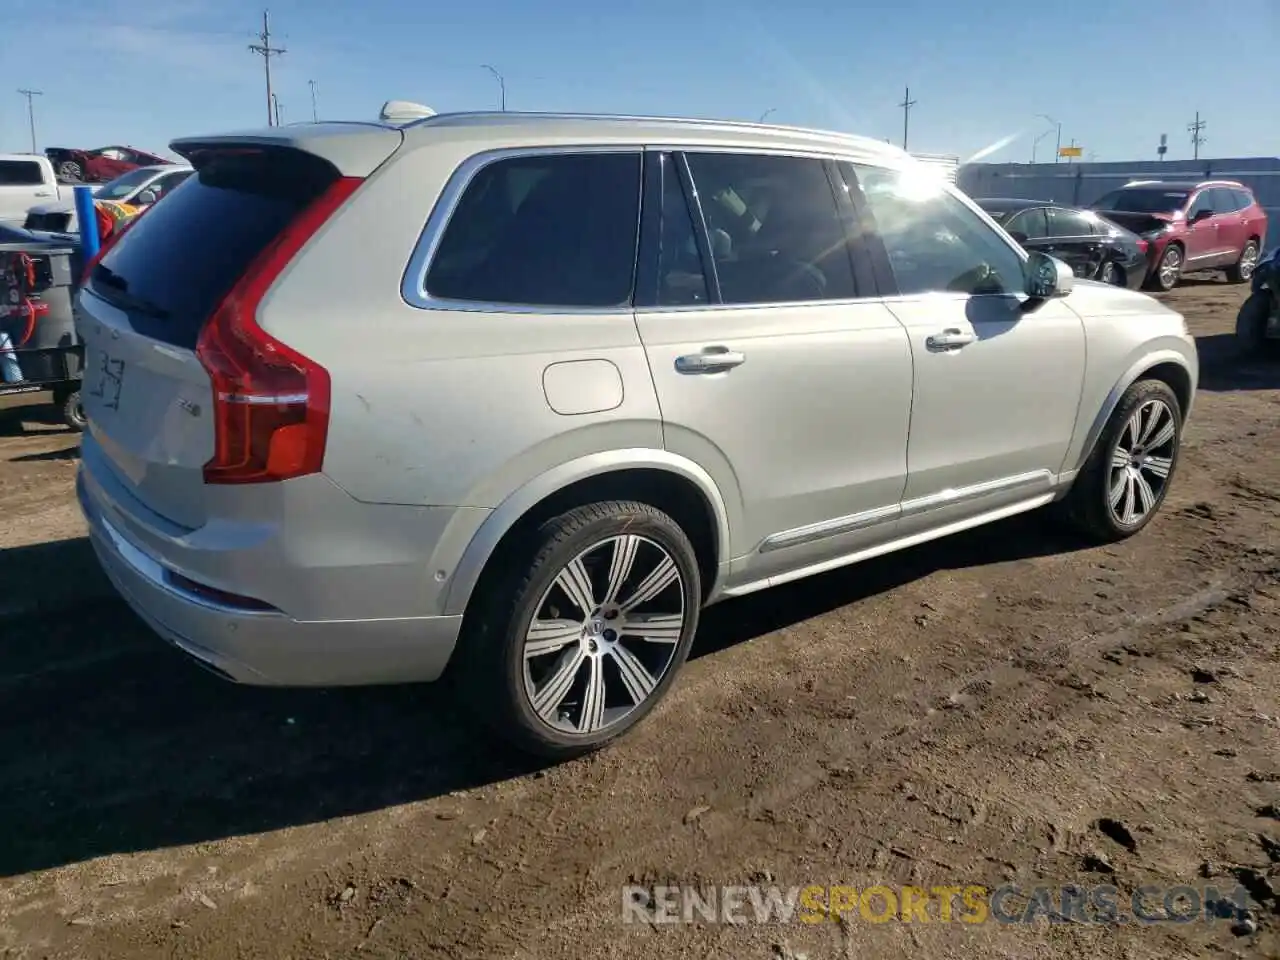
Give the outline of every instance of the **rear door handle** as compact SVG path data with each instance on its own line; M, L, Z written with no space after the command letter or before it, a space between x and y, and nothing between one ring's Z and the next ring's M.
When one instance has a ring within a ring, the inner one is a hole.
M684 355L676 358L675 365L677 372L687 374L697 374L721 372L738 366L746 362L745 355L722 346L705 347L700 353Z
M955 349L970 344L976 340L975 334L952 328L927 337L926 343L929 348L941 350Z

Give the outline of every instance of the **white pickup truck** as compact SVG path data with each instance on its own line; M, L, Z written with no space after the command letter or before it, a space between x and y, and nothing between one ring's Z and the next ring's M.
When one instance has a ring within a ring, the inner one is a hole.
M61 200L73 201L74 196L70 187L59 187L51 162L44 155L0 153L0 225L22 227L28 211L33 205Z

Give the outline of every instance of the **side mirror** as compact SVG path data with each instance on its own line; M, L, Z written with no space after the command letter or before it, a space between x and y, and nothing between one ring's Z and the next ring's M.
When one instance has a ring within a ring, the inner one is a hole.
M135 198L134 204L140 206L147 206L155 203L158 199L157 194L152 189L147 189L138 194Z
M1206 209L1201 209L1193 215L1190 222L1193 225L1214 216L1214 211Z
M1039 252L1032 252L1025 266L1025 294L1035 302L1064 297L1071 292L1074 282L1074 274L1070 266L1060 260Z
M1020 245L1025 244L1029 238L1026 234L1020 231L1012 231L1008 235Z

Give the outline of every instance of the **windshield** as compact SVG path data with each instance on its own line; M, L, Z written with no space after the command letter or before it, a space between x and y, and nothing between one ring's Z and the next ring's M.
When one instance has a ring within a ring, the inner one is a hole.
M1120 189L1105 195L1093 205L1093 209L1138 213L1172 213L1183 208L1189 196L1187 191L1151 189Z
M121 200L142 186L154 177L154 172L146 169L138 169L130 171L103 185L95 191L95 196L100 199L111 200Z

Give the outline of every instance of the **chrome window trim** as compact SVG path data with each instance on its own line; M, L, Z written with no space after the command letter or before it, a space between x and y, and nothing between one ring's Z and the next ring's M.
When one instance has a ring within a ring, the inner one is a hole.
M633 309L629 304L611 307L590 307L512 304L478 301L453 300L431 296L426 287L426 280L431 262L461 198L477 174L490 164L517 157L598 154L628 154L643 155L644 145L623 143L513 147L490 150L475 154L464 160L450 176L431 212L412 252L402 279L401 295L407 304L420 309L466 312L568 316L591 316L630 315ZM637 190L642 190L642 177L637 183ZM639 226L637 215L637 237Z

